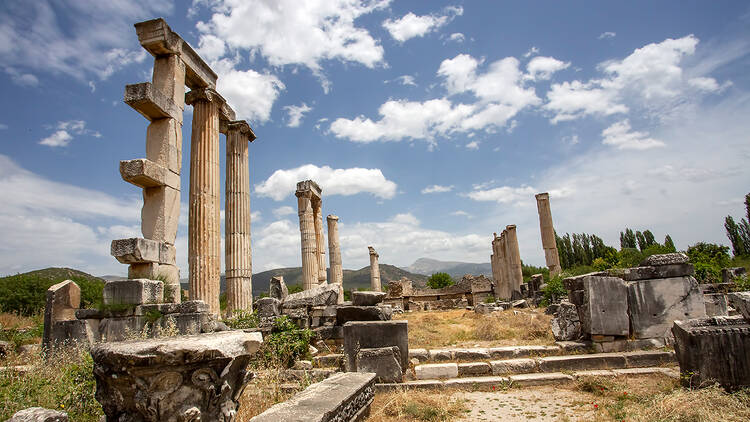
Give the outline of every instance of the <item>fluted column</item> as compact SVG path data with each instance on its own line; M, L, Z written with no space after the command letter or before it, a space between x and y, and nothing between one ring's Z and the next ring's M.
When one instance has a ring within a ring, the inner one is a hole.
M520 257L520 253L515 225L510 225L506 226L507 231L509 258L509 266L510 278L512 281L511 285L514 291L518 291L520 294L520 287L523 282L522 265Z
M315 222L313 207L311 199L312 195L311 191L299 191L295 192L298 199L298 211L300 223L301 243L302 265L303 290L308 290L317 286L318 280L318 265L317 242L315 227Z
M248 144L254 140L255 136L247 122L243 121L233 121L227 125L225 208L225 268L227 303L227 314L231 315L236 310L252 311L252 265L250 191Z
M497 258L498 264L498 273L500 281L498 290L501 298L506 299L510 299L512 295L512 290L511 283L509 278L507 252L507 240L506 231L504 230L498 240L498 244L497 248L498 254Z
M221 239L220 228L220 199L219 110L225 100L211 88L191 90L186 96L186 102L194 106L193 113L191 143L188 242L190 300L203 300L208 304L212 313L218 316L220 312L219 298L220 290L220 243Z
M326 284L327 278L325 256L325 239L323 231L322 200L318 199L317 201L313 201L313 205L315 222L315 232L317 249L318 269L318 284Z
M331 278L330 283L340 285L338 303L343 303L344 299L343 282L343 272L339 239L338 228L338 217L334 215L327 215L328 235L329 263Z
M536 197L540 224L540 229L542 241L542 245L544 250L546 263L549 269L550 277L553 277L561 272L561 268L551 213L548 193L540 193L534 196Z
M379 256L372 246L368 246L369 253L370 259L370 267L371 291L380 292L381 290L381 284L379 266L378 260Z

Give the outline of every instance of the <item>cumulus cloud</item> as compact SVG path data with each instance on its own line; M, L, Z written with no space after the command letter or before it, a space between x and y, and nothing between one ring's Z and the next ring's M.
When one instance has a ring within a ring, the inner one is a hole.
M97 138L102 137L100 133L86 128L86 122L81 120L59 121L54 128L58 129L48 136L40 140L39 144L54 147L65 147L74 139L73 135L89 135Z
M405 86L418 86L415 82L415 78L413 76L409 75L402 75L398 77L395 80Z
M564 62L551 57L537 56L530 60L527 66L527 70L528 74L525 77L532 80L549 80L555 72L568 68L571 64L568 62Z
M421 193L424 194L441 193L450 192L455 187L452 185L448 186L438 185L430 185L421 190Z
M255 186L255 191L258 195L271 198L277 201L283 200L288 196L294 193L298 181L310 179L315 180L323 190L325 195L340 195L347 196L362 193L368 193L379 198L390 199L396 195L397 189L396 183L385 178L380 169L351 168L345 169L334 169L328 166L319 167L312 164L308 164L288 170L277 170L266 180Z
M461 210L456 210L458 211L451 212L450 215L464 217L468 219L472 219L473 217L471 214L465 211Z
M304 116L304 114L312 110L305 102L297 106L291 105L283 107L288 113L288 120L287 127L299 127Z
M457 42L458 43L462 43L465 41L465 37L463 33L452 33L448 38L449 41Z
M269 120L272 108L281 91L285 90L285 85L275 76L268 73L260 73L251 69L242 71L236 68L236 61L228 59L223 59L210 63L219 76L217 84L218 89L235 111L239 119L247 119L264 122Z
M606 145L612 145L618 149L643 150L661 147L665 146L664 142L648 137L648 133L631 131L630 121L626 119L625 120L615 123L602 131L602 135L603 139L602 143Z
M273 210L273 214L278 218L285 217L283 216L295 214L295 209L290 206L283 206Z
M435 31L448 23L456 17L463 14L463 7L447 7L442 14L437 14L418 16L411 12L398 19L389 19L384 21L382 25L396 41L402 42L415 37L422 37L427 34Z
M509 204L516 203L520 201L528 200L529 197L533 198L533 195L540 192L531 186L512 187L510 186L505 186L493 188L486 188L482 186L478 186L471 191L465 194L469 198L476 201L486 201L497 202L503 204Z
M478 150L480 142L475 140L470 142L465 145L466 148L472 150Z
M13 83L20 86L38 86L39 82L38 78L34 75L30 73L23 73L12 67L6 67L5 69L6 73L10 76Z

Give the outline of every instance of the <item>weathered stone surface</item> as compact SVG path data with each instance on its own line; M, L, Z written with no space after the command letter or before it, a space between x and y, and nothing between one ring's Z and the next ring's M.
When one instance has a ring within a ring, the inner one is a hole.
M429 360L437 362L444 361L449 361L454 359L453 354L451 349L434 349L429 351Z
M330 355L315 356L312 361L314 366L319 367L334 367L336 368L343 367L345 355L341 354L328 354Z
M587 355L555 356L539 358L539 367L542 372L548 372L568 370L582 370L622 368L626 367L626 362L625 355L621 354L589 354Z
M258 316L262 318L267 317L277 316L281 315L281 301L273 297L266 297L258 299L254 302L255 311L257 309Z
M728 298L732 305L745 319L745 320L750 321L750 292L736 292L728 295Z
M526 373L538 372L538 365L536 359L526 358L520 358L518 359L513 359L493 361L490 362L493 375L521 374Z
M340 285L336 284L329 284L317 287L300 292L288 295L282 303L283 308L297 308L311 306L318 306L335 305L337 302L339 293Z
M49 348L56 339L53 334L54 327L54 323L59 321L76 320L75 313L77 308L80 307L80 287L74 282L70 280L66 280L50 287L46 293L46 302L44 318L44 324L43 343L44 347Z
M410 349L409 353L409 357L411 358L415 358L420 362L424 362L430 359L430 357L429 352L425 349Z
M37 407L31 407L17 412L9 419L5 422L68 422L69 420L67 413L59 411Z
M168 186L176 189L180 189L180 181L179 174L173 172L167 168L147 159L136 159L132 160L124 160L120 161L120 173L123 180L142 188L146 188L162 186Z
M575 380L573 376L557 372L550 373L535 373L512 375L509 378L514 385L524 386L545 385L562 383Z
M192 300L179 303L169 303L147 304L136 306L134 311L134 315L144 315L155 311L165 315L179 313L206 313L210 311L208 304L200 300Z
M581 329L583 333L594 335L628 335L629 331L628 308L628 292L626 283L621 278L598 276L586 276L581 279L584 295L583 305L578 305L579 318L581 323Z
M743 267L733 267L731 268L726 268L722 269L722 279L723 283L727 283L734 282L738 278L747 278L748 274L747 275L747 270Z
M683 253L669 253L667 254L660 254L652 255L644 259L640 265L641 266L655 266L675 264L684 264L689 262L689 259L687 255Z
M692 264L686 263L679 263L675 264L669 264L653 266L645 266L623 269L623 279L627 281L633 281L649 279L689 276L694 275L694 268Z
M91 324L86 321L74 319L74 320L57 321L53 322L50 342L44 346L50 351L55 348L65 346L88 345L93 343L99 340L99 336L96 330L97 324Z
M207 332L217 331L210 313L202 312L200 313L180 313L165 315L155 320L155 321L146 316L111 317L102 319L98 325L99 337L106 342L119 341L143 334L145 329L147 336L156 337L174 329L181 335L194 335Z
M103 291L103 303L106 305L138 305L143 304L158 303L163 300L163 282L154 280L144 279L130 279L128 280L112 281L106 282Z
M468 363L458 363L458 370L459 376L471 376L486 375L492 372L490 364L485 362L470 362Z
M136 84L126 85L124 97L124 102L129 105L150 121L167 118L171 118L178 119L182 112L175 104L173 100L167 97L159 90L154 88L151 82L145 82Z
M677 277L675 278L657 279L628 282L628 303L633 337L640 338L669 337L672 325L675 320L706 317L703 295L694 277Z
M336 312L336 325L343 325L350 321L387 321L391 319L392 313L392 309L388 308L373 306L338 306Z
M452 352L453 358L457 360L467 361L474 360L485 360L490 358L490 355L488 349L480 348L475 348L471 349L453 349Z
M706 316L712 317L713 316L728 316L728 306L727 295L719 293L715 294L704 294L704 300L705 304Z
M554 338L559 341L571 341L580 338L581 334L581 325L576 305L569 302L561 302L558 307L557 311L550 323L550 325Z
M373 306L378 304L382 302L386 295L387 294L382 292L366 291L354 291L351 293L352 301L353 306Z
M314 328L313 332L316 338L320 340L326 340L330 339L337 340L343 339L343 326L324 326L322 327Z
M608 276L608 272L604 271L594 272L581 275L577 276L570 277L563 279L563 285L568 291L583 290L584 286L583 281L584 278L592 276Z
M443 363L439 364L426 364L415 366L416 380L437 379L445 379L458 377L458 365L455 363Z
M732 390L750 386L750 321L746 320L739 316L733 317L712 317L700 318L683 321L675 321L672 331L675 339L675 353L680 366L683 382L692 386L704 386L717 382L728 390Z
M356 357L356 364L357 372L375 373L377 377L375 382L383 382L387 383L396 382L401 382L403 378L403 373L400 361L400 352L397 346L373 348L364 348L359 350Z
M248 364L262 343L261 333L246 333L239 330L193 336L182 336L153 340L143 340L96 344L91 350L97 387L96 395L108 420L178 421L201 420L230 421L234 419L238 406L238 399L246 383L253 375L247 371Z
M347 371L354 371L356 367L356 355L359 350L365 348L374 348L394 346L398 346L401 356L400 362L402 369L408 368L409 362L408 331L408 323L404 320L399 320L395 321L382 321L348 322L344 325L344 349L346 357L346 365Z
M528 308L528 304L526 300L524 299L520 299L512 302L511 305L514 308Z
M117 259L120 263L127 264L134 264L154 262L160 262L160 257L161 243L157 241L143 238L114 239L111 243L111 255Z
M261 414L251 419L250 422L279 422L288 421L305 422L358 421L363 420L369 413L370 405L374 397L374 387L376 375L372 373L359 373L353 372L336 374L319 383L314 384L285 402L280 403L275 405Z
M493 303L492 304L482 303L475 303L474 307L474 311L478 314L482 314L484 315L489 314L493 312L499 311L503 311L505 309L501 306Z
M626 366L630 368L642 367L660 366L666 364L675 362L675 354L671 351L659 351L643 351L629 352L624 354L626 359Z
M269 296L273 298L277 299L281 301L285 300L288 295L288 288L284 280L283 276L273 276L270 281L269 292Z
M561 350L560 346L503 346L501 347L489 348L488 350L492 358L496 359L517 358L533 356L555 355L560 354Z

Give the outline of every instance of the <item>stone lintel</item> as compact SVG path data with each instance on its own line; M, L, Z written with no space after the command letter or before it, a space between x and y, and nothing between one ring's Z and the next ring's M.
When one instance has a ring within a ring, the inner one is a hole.
M185 94L185 104L192 105L198 101L212 102L216 101L219 108L219 117L221 121L228 122L234 121L236 119L236 115L234 111L227 103L223 96L220 95L215 89L209 88L199 88L197 89L193 89Z
M227 123L227 131L239 131L243 136L247 137L249 142L253 142L256 138L254 132L248 123L244 120L234 120Z
M321 199L322 190L318 184L312 180L305 180L297 183L296 193L296 197L305 196L309 193L314 197L318 199Z
M170 264L174 263L175 257L175 247L171 245L154 240L141 238L130 238L124 239L113 240L111 244L111 253L120 263L127 264L161 263Z
M156 90L150 82L126 85L124 97L124 102L129 105L149 120L151 121L166 118L172 118L177 119L181 116L182 112L174 103L173 101L157 89Z
M207 88L216 88L217 75L203 60L186 41L181 38L178 34L174 33L163 18L158 18L134 24L141 46L154 56L173 54L178 54L186 66L186 74L185 83L190 89Z
M148 188L162 186L168 186L174 189L180 189L180 177L176 174L164 167L148 159L120 160L120 174L125 181L142 188Z

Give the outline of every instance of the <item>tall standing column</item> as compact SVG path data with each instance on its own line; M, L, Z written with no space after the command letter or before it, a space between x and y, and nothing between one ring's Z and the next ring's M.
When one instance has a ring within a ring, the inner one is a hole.
M378 260L379 256L372 246L368 246L369 253L370 259L370 267L371 291L380 292L381 290L381 284L379 266Z
M225 266L227 305L227 314L231 315L237 310L252 311L252 265L250 191L248 144L255 139L255 135L246 121L232 121L227 126L225 208Z
M220 312L219 296L220 292L220 243L221 239L220 228L220 199L219 110L225 100L210 88L191 90L186 95L186 102L194 106L193 113L191 144L188 241L189 256L189 283L191 300L205 300L213 314L218 316Z
M343 303L344 299L343 282L343 272L341 254L338 230L338 217L334 215L327 215L328 235L329 263L331 278L330 283L340 285L338 303Z
M311 199L312 195L311 191L301 191L298 189L296 193L298 200L298 211L300 223L303 284L303 290L308 290L317 286L318 280L318 265L317 242L313 207Z
M506 226L509 250L509 265L510 278L512 281L511 285L514 291L517 291L520 295L520 287L523 282L522 263L520 257L520 253L515 224Z
M537 203L540 225L540 229L542 241L542 245L544 250L546 263L549 269L550 277L554 277L561 272L561 267L558 253L549 200L549 194L545 192L535 195Z
M318 257L318 284L321 285L326 284L327 278L325 256L325 239L323 231L322 200L313 201L315 223L315 231Z
M511 283L509 278L507 252L507 239L505 229L498 239L497 251L498 251L497 257L498 265L498 273L500 281L499 286L500 297L504 299L511 299L512 291Z

